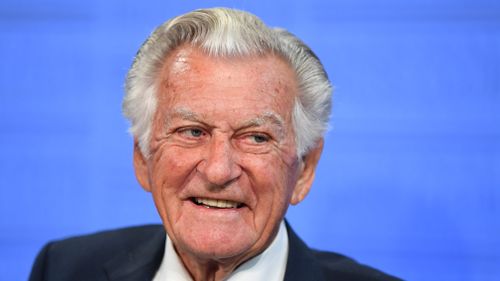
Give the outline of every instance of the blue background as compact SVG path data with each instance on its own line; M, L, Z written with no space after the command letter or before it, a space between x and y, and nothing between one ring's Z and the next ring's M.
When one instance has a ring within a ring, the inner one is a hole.
M336 88L332 124L314 186L308 198L300 205L289 210L288 218L296 230L311 246L341 252L373 266L409 280L500 280L500 0L397 0L221 1L125 1L1 0L0 12L0 280L25 280L37 251L48 240L105 229L159 221L150 196L136 184L131 164L132 140L126 133L127 125L120 112L124 76L137 49L154 27L170 17L199 7L226 6L250 10L270 25L288 28L309 44L322 60Z

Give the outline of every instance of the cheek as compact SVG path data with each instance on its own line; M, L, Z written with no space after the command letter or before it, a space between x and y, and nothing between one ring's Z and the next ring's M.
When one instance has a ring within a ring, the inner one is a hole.
M157 152L159 156L155 163L153 175L154 188L158 196L159 191L163 194L166 193L176 193L180 191L187 181L189 181L196 167L198 153L188 152L184 149L180 149L173 147L166 146ZM189 154L189 157L185 156Z
M180 214L182 202L179 195L190 180L194 174L196 163L196 157L186 157L185 155L193 156L195 154L189 153L182 149L178 149L174 147L164 146L154 154L158 155L154 162L152 177L152 192L154 201L161 218L167 226L177 220Z
M247 172L251 181L251 185L254 189L260 203L271 204L274 206L288 204L291 195L294 187L295 177L294 165L290 165L280 157L261 157L257 158L243 159L242 165L246 167Z

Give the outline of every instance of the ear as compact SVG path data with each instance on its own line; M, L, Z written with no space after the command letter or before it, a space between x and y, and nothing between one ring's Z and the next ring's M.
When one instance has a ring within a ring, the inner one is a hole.
M317 143L318 144L303 157L297 181L290 202L293 205L300 203L307 195L312 185L315 175L315 171L321 155L323 148L324 142L322 137Z
M137 179L139 183L146 191L151 192L151 187L149 179L149 170L147 161L142 152L138 144L138 143L137 139L134 139L134 144L133 161L135 173Z

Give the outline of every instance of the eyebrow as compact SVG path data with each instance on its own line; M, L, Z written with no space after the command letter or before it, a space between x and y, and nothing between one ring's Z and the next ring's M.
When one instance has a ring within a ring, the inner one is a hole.
M282 130L284 129L284 122L281 117L277 114L271 111L267 111L261 115L246 121L241 124L241 127L245 128L250 127L255 127L264 125L267 121L273 124Z
M172 113L172 117L171 115L170 117L183 119L184 120L200 122L202 118L196 113L186 108L182 107L180 108L175 108Z
M244 121L238 125L238 128L241 129L253 127L257 127L270 123L277 127L280 137L284 136L285 127L285 123L280 115L272 111L267 111L262 114L254 118ZM189 121L198 122L203 124L208 125L204 120L205 118L185 107L175 108L168 116L166 122L167 126L169 125L169 121L174 118L178 118Z
M184 107L179 107L181 108L177 108L168 111L164 119L164 127L167 128L171 126L171 123L172 119L180 119L195 122L206 124L205 122L201 121L204 118L200 118L200 116L194 112L189 109Z
M278 139L282 139L285 135L285 124L282 118L277 114L271 111L269 111L257 117L244 122L241 127L241 128L245 128L258 127L263 125L269 122L270 123L274 125L273 128L275 128L275 132L277 135Z

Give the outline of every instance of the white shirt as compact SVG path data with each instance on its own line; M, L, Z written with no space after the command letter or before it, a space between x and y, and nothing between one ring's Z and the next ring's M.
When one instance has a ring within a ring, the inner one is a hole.
M278 233L269 247L260 254L242 264L225 279L228 281L253 281L257 280L282 281L285 273L288 253L288 236L283 220L280 224ZM172 280L179 281L191 281L193 280L184 266L180 258L177 254L169 237L167 235L165 246L164 256L161 264L152 281L168 281Z

